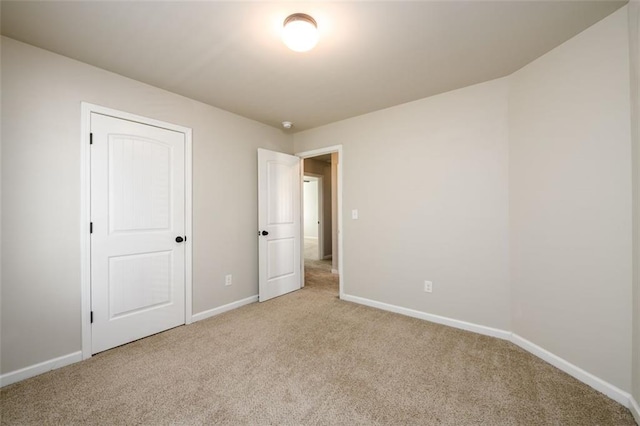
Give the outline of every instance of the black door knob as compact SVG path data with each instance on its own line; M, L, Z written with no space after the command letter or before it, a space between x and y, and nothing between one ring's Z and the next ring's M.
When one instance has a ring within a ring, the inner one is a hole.
M264 236L265 236L269 234L269 233L268 231L264 231L264 230L260 233Z
M180 236L176 237L175 241L178 243L180 243L184 241L184 238Z

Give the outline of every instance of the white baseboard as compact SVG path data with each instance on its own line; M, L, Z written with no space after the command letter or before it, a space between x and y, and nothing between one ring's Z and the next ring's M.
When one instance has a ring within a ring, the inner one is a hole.
M640 406L636 400L632 397L630 397L629 404L629 408L637 424L640 425Z
M253 303L258 302L258 294L250 297L227 304L222 306L201 312L193 315L191 320L194 322L202 320L243 306L249 304Z
M631 395L628 393L605 381L573 364L512 332L511 342L568 374L628 408L630 408Z
M46 361L5 374L0 375L0 388L29 378L30 378L47 372L59 368L78 362L82 360L82 351L79 351Z
M364 305L396 313L448 326L502 339L509 340L511 336L511 332L495 328L480 325L437 315L389 304L346 294L343 297L344 300Z
M59 368L81 361L82 361L82 351L78 351L70 354L46 361L8 373L0 375L0 387L6 386L38 375ZM258 296L256 295L235 302L196 314L192 316L192 321L194 322L232 310L248 304L253 303L258 301Z
M481 334L508 340L530 353L536 356L607 396L617 402L630 409L636 421L640 425L640 408L637 402L630 394L603 380L514 333L504 330L484 326L402 307L346 294L340 297L344 300L396 313Z
M640 405L630 394L603 380L558 356L512 332L453 319L355 296L343 294L340 299L396 313L485 335L508 340L525 350L588 385L629 409L637 423L640 424ZM77 362L82 361L82 350L46 361L8 373L0 375L0 388ZM258 295L250 297L199 313L192 316L193 323L258 301Z

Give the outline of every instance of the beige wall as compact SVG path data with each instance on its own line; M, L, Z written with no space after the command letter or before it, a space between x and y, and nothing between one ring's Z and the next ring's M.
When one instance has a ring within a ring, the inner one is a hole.
M306 173L311 173L316 175L320 175L324 178L322 180L323 226L323 256L328 256L332 254L332 182L331 165L332 164L310 158L304 160L304 169Z
M631 161L629 91L629 58L627 28L627 9L623 8L512 75L509 100L510 240L513 322L513 331L549 351L626 391L630 391L631 361Z
M1 329L2 338L1 373L8 372L80 350L80 102L85 101L193 128L193 312L197 313L257 294L257 148L261 147L291 153L291 139L278 130L209 106L7 38L2 38L2 235L3 239ZM233 286L224 287L224 274L234 275Z
M295 153L338 144L343 144L343 187L344 289L347 294L503 329L509 329L507 174L508 170L507 131L507 80L501 79L346 120L293 135ZM434 291L430 295L423 291L423 280L434 281ZM359 220L351 220L351 209L359 209Z
M293 135L296 153L342 143L344 151L344 280L346 293L408 308L513 331L532 342L624 390L631 391L631 163L627 11L626 7L509 77L324 126ZM422 280L434 280L434 292L429 295L422 292ZM351 209L359 209L360 220L351 220Z
M631 96L632 149L633 153L632 159L633 163L633 226L634 230L633 237L633 319L632 380L632 394L637 402L640 402L640 134L639 130L640 116L640 0L634 0L629 3L629 23Z

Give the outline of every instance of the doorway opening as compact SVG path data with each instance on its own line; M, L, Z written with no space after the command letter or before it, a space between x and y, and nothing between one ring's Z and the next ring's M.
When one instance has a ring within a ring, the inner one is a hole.
M323 287L321 289L336 292L341 298L343 294L342 266L341 209L341 146L335 146L308 152L298 153L297 156L303 158L302 176L303 218L303 228L304 242L301 248L302 254L301 258L305 286Z

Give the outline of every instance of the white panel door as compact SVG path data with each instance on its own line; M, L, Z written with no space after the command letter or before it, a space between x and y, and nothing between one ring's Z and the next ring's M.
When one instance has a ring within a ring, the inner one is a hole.
M259 300L264 301L301 288L301 201L300 196L301 188L300 159L294 156L262 149L258 149L259 211Z
M92 142L91 149L91 265L92 353L96 353L185 323L185 241L179 241L185 237L185 137L183 133L99 114L91 113Z

